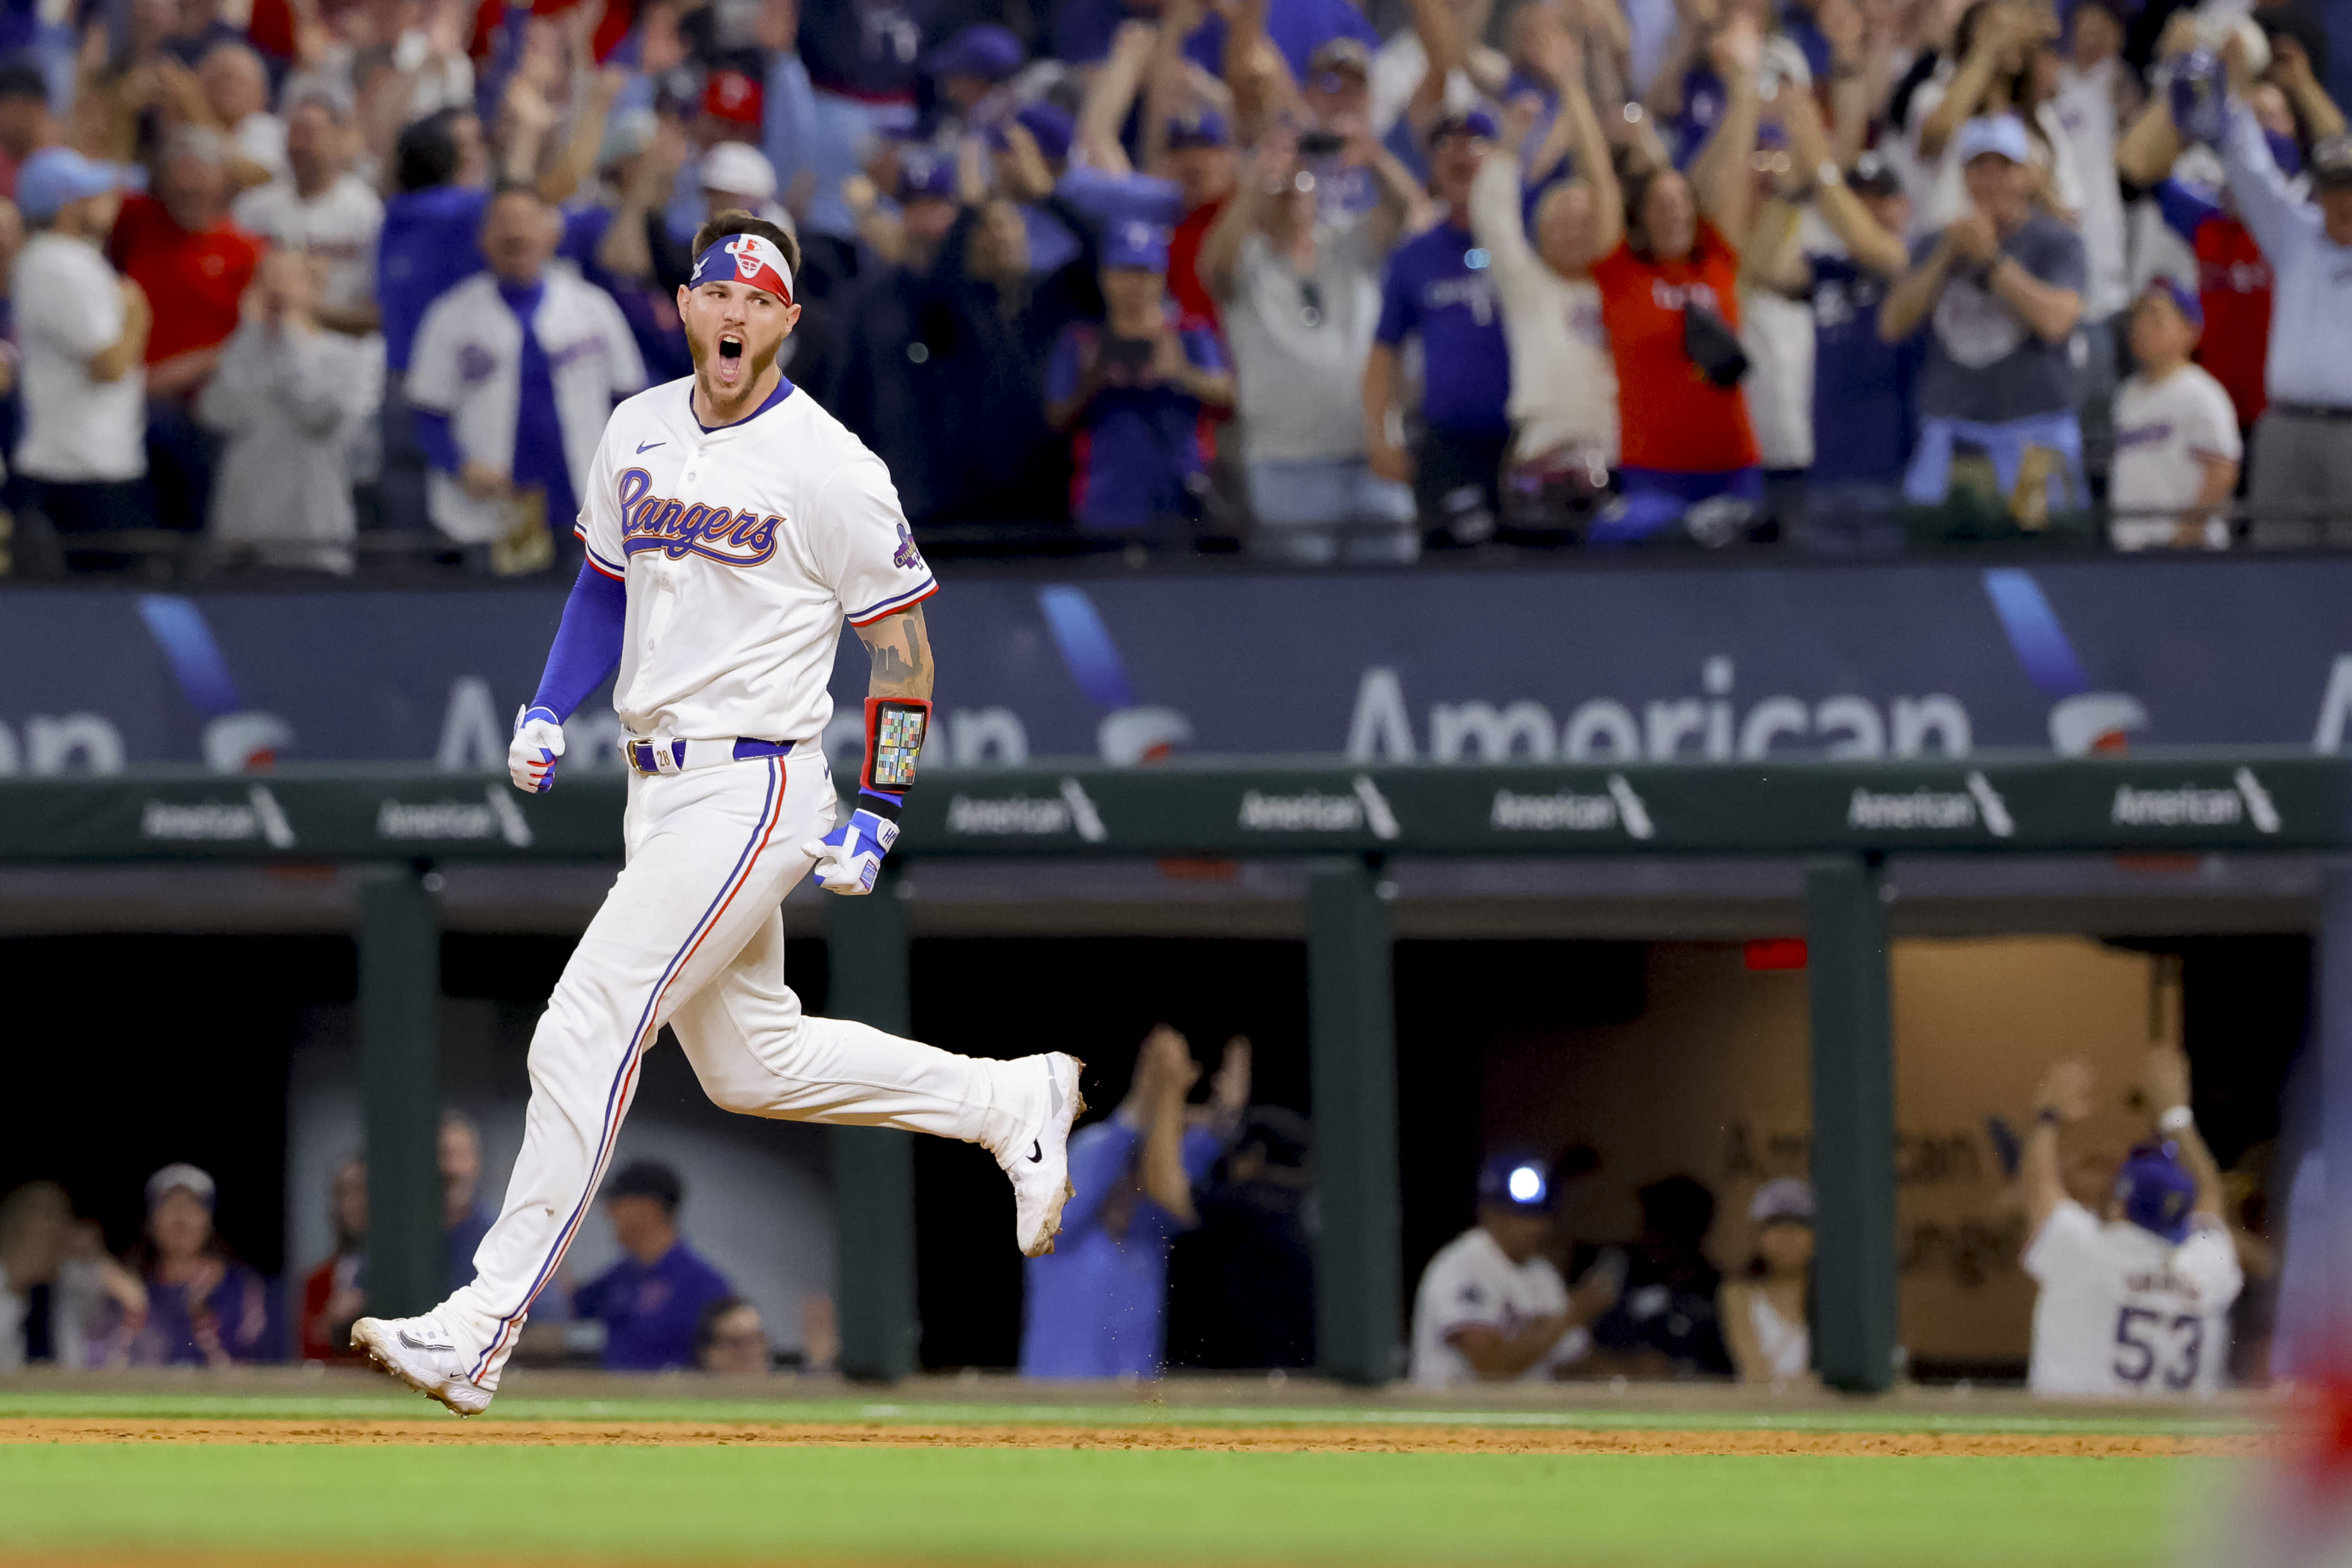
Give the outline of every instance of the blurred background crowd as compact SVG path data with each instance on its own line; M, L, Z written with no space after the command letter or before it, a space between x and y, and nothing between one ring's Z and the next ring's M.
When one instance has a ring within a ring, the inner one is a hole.
M530 573L560 567L593 431L613 402L690 369L674 304L694 227L712 211L745 207L793 228L803 254L786 371L884 456L928 549L1247 551L1282 562L1403 561L1437 548L1769 544L1880 553L1916 539L2034 536L2130 548L2325 545L2352 528L2352 293L2327 267L2352 245L2352 171L2321 0L40 0L0 12L0 247L6 263L6 559L15 572L416 570Z

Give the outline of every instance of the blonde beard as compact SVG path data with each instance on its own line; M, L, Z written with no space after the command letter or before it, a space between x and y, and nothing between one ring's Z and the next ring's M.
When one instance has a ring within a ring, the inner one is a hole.
M714 413L719 411L725 400L706 371L707 365L718 357L716 336L707 347L688 332L688 340L697 390ZM747 373L740 391L729 395L747 401L779 358L788 333L781 337L761 359L746 354Z

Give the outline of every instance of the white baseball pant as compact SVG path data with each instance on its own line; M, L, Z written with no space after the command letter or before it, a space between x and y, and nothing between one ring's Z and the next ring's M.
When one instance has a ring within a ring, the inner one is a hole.
M710 1099L729 1110L772 1118L901 1128L1004 1148L1044 1113L1045 1078L897 1038L859 1023L807 1017L782 977L782 899L808 877L813 863L800 847L833 828L837 799L823 756L814 745L787 758L742 761L672 776L631 776L625 829L626 864L572 956L532 1037L525 1136L499 1215L475 1255L476 1277L436 1309L458 1347L473 1354L468 1375L493 1390L530 1307L586 1218L637 1085L639 1062L665 1023L670 1025Z

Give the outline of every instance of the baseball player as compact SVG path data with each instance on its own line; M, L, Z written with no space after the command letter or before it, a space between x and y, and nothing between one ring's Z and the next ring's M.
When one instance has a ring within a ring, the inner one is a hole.
M509 763L519 789L546 790L565 748L562 721L613 671L630 777L624 869L569 961L533 1037L525 1135L500 1214L474 1256L475 1279L421 1318L358 1321L352 1341L387 1372L464 1416L487 1408L529 1309L583 1221L636 1087L642 1055L667 1022L715 1103L751 1115L908 1129L982 1144L1013 1179L1019 1249L1031 1257L1050 1250L1067 1197L1066 1142L1080 1100L1078 1061L1058 1052L1002 1062L957 1056L852 1022L807 1017L783 980L780 900L806 875L834 894L866 895L894 840L929 725L934 671L921 603L936 591L882 463L780 372L776 357L800 314L792 296L797 244L776 225L734 211L704 224L678 302L695 371L615 408L591 465L578 527L588 558L562 619L537 695L519 718ZM844 821L820 741L831 712L827 679L845 617L873 659L859 793Z
M1614 1302L1622 1271L1619 1264L1598 1268L1572 1293L1546 1251L1553 1234L1553 1185L1546 1163L1504 1153L1488 1157L1479 1171L1477 1223L1438 1251L1426 1267L1417 1288L1412 1329L1411 1378L1419 1388L1442 1388L1484 1381L1547 1381L1592 1350L1586 1325Z
M2220 1172L2193 1124L2186 1056L2175 1046L2151 1050L2142 1085L2155 1112L2156 1139L2135 1147L2121 1167L2104 1219L2067 1195L2062 1175L2058 1129L2090 1113L2094 1077L2089 1062L2074 1058L2053 1065L2036 1093L2036 1122L2025 1145L2021 1172L2032 1235L2021 1264L2040 1287L2034 1312L2029 1384L2037 1396L2177 1396L2217 1390L2228 1358L2228 1311L2243 1284L2234 1244L2221 1218Z

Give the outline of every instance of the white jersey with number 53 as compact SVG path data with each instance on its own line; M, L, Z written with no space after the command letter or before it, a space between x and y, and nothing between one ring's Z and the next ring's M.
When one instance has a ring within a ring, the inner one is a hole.
M2243 1283L2231 1236L2220 1224L2201 1218L2178 1247L2137 1225L2120 1220L2103 1223L2080 1204L2067 1199L2055 1207L2021 1258L2022 1268L2041 1286L2033 1315L2030 1387L2043 1396L2174 1396L2219 1389L2229 1354L2228 1311Z
M640 737L805 741L820 737L833 710L827 690L844 618L860 626L924 600L937 585L913 540L886 467L849 430L786 381L758 412L733 424L707 430L694 414L690 377L648 390L614 408L593 463L577 528L596 570L626 581L626 622L614 706L630 733Z

